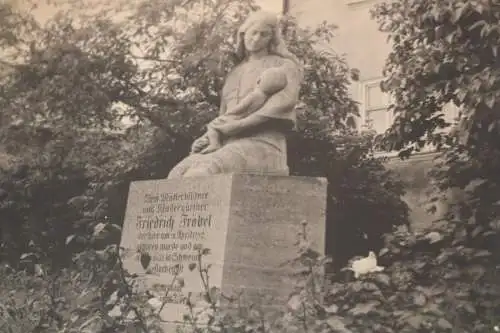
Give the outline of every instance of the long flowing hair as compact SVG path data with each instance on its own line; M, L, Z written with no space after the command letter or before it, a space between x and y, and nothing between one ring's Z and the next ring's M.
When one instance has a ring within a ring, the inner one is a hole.
M236 38L236 53L237 57L240 62L246 59L248 55L244 41L244 36L247 30L255 24L262 23L271 28L272 32L272 38L269 45L269 53L291 60L302 70L302 65L298 58L288 50L284 39L282 36L279 21L277 15L269 12L261 11L257 11L250 14L238 30Z

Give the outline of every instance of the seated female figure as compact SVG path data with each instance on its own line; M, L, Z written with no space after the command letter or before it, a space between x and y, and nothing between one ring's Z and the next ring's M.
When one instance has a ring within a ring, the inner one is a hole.
M221 141L220 148L210 152L192 154L188 156L172 169L168 177L169 179L176 178L202 176L224 173L245 173L275 175L289 175L286 156L286 133L294 127L296 119L295 106L298 100L302 74L300 63L287 49L281 36L277 16L263 12L257 12L250 15L238 31L237 52L242 60L228 75L222 90L220 116L208 125L219 133ZM281 68L286 75L286 84L284 88L269 96L262 106L244 117L224 118L225 111L235 109L255 88L259 79L265 71L274 68ZM205 135L194 141L191 151L200 152L210 144L208 139Z

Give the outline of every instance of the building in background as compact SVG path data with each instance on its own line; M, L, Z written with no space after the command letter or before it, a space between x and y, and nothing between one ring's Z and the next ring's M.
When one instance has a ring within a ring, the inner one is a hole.
M360 80L350 87L352 97L359 103L361 116L358 122L358 127L369 126L379 133L384 132L390 125L395 117L387 111L392 99L380 90L380 83L383 79L382 71L387 57L391 50L391 46L387 39L387 35L379 30L377 22L369 15L372 7L383 0L284 0L289 2L289 13L298 19L299 24L306 26L314 26L324 21L338 25L331 47L337 54L344 55L350 67L360 70ZM451 122L457 117L457 109L448 105L445 111L446 119Z
M391 45L387 38L387 34L380 31L377 22L371 16L370 11L376 4L384 0L282 0L288 2L289 14L297 18L300 25L305 26L316 26L325 20L338 26L330 47L338 54L343 55L351 68L357 68L360 72L360 80L351 84L350 91L352 98L359 103L360 111L360 117L357 123L359 130L367 126L381 134L392 124L394 117L388 110L392 97L381 91L380 83L383 79L383 69L387 58L391 50ZM392 158L387 162L387 166L397 172L407 184L407 193L404 198L411 210L410 217L413 225L417 228L424 227L440 216L446 208L446 203L437 206L438 215L430 215L425 208L429 187L429 178L426 171L433 166L434 151L430 146L426 152L415 155L407 161L402 161L395 157L396 153L389 154ZM449 105L444 110L446 121L453 122L458 114L456 107Z

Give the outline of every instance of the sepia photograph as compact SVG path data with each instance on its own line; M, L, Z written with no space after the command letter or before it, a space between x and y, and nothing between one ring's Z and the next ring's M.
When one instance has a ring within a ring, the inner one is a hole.
M0 333L500 333L500 0L0 0Z

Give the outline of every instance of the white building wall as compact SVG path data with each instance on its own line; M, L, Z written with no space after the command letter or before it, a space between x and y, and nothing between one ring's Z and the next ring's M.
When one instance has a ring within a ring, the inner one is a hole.
M355 2L352 0L290 0L291 4L290 9L290 14L298 18L299 23L305 26L314 26L324 21L338 25L340 27L336 31L336 36L332 42L332 46L339 54L345 54L351 67L358 68L361 72L362 80L372 80L381 78L382 70L386 57L390 50L390 46L386 40L386 35L378 31L378 26L376 22L370 18L369 10L380 0L359 0Z
M358 123L360 129L364 126L370 126L379 133L383 132L389 127L393 120L393 115L386 111L390 103L390 97L386 94L382 93L380 89L380 83L383 78L382 72L387 57L391 50L391 46L387 39L387 34L379 31L377 21L371 18L370 10L378 3L384 0L291 0L290 14L298 19L300 26L315 26L324 21L338 25L336 36L333 40L331 46L335 52L345 56L350 67L360 70L360 81L353 83L350 89L353 99L360 103L360 109L361 117ZM452 121L457 113L456 108L450 105L446 107L447 120Z
M371 18L370 10L375 4L385 0L291 0L291 15L295 16L302 26L315 26L324 21L338 25L338 29L331 45L335 52L344 55L350 67L360 69L360 81L352 85L350 90L353 98L360 103L360 112L362 116L359 122L359 126L369 122L378 133L385 131L393 121L393 117L387 111L390 101L390 97L381 92L379 85L383 77L382 73L385 61L391 50L391 46L387 40L387 35L379 31L377 22ZM439 219L446 210L446 203L437 202L438 212L433 215L427 212L427 204L429 185L429 176L427 172L434 164L433 158L435 154L416 154L409 160L401 161L397 158L388 159L387 166L395 171L407 184L407 193L403 198L408 204L410 208L410 220L414 229L421 229L430 225L434 219ZM457 108L450 104L444 108L445 118L448 122L452 122L458 113ZM390 156L397 155L392 153L385 153L380 155ZM424 151L430 152L434 149L428 146Z

